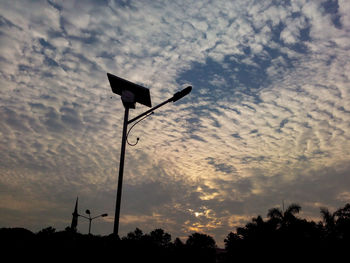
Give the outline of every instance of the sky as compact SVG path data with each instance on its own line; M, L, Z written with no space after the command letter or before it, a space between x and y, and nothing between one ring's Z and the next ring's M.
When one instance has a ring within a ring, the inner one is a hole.
M120 226L122 236L138 227L146 233L160 227L175 237L185 238L195 232L210 234L220 245L230 231L244 225L257 215L266 216L268 209L297 202L302 208L301 217L320 221L320 207L326 207L333 211L350 201L350 0L317 0L273 1L269 0L201 1L54 1L2 0L0 7L0 227L24 227L36 232L50 225L61 231L70 225L76 198L79 197L79 213L89 209L93 215L108 213L108 217L93 220L91 233L103 235L112 234L124 110L119 96L112 93L107 77L108 72L149 88L153 106L157 105L188 85L194 86L191 94L176 102L164 106L134 127L128 138L131 143L141 138L136 147L127 146L126 153ZM131 119L149 108L139 104L130 113ZM88 221L80 217L78 231L88 233Z

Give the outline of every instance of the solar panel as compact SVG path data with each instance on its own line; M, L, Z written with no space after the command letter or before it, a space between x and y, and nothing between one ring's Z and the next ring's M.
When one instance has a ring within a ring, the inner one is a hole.
M143 105L150 107L152 107L149 89L137 84L133 83L129 81L114 75L107 73L108 78L113 92L121 96L123 91L128 91L133 93L135 97L135 102L137 102Z

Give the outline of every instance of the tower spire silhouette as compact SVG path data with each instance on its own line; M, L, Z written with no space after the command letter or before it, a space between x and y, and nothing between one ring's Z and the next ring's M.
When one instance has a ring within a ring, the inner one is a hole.
M71 214L73 215L72 220L71 226L71 230L75 232L77 231L78 219L79 214L78 213L78 198L77 196L74 212Z

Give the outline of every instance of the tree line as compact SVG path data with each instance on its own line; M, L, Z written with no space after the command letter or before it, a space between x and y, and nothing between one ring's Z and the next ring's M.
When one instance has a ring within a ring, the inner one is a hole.
M307 258L313 262L317 260L323 261L328 257L333 263L336 258L340 259L345 257L348 258L348 251L350 247L350 203L332 213L326 208L321 208L320 212L322 220L318 222L310 221L301 218L297 216L301 210L301 206L297 204L291 204L287 209L283 211L277 208L270 209L267 214L267 221L260 216L255 217L243 227L237 228L236 232L229 233L224 241L227 254L227 261L231 262L236 259L270 259L277 256L288 261L293 261Z
M265 219L260 216L254 217L243 227L239 227L234 231L229 233L224 240L225 249L219 249L211 236L201 233L192 233L184 242L177 238L173 241L170 234L161 229L156 229L146 234L138 228L121 238L113 235L104 236L86 235L73 231L68 227L63 231L57 231L52 227L45 228L36 233L22 228L0 228L0 241L1 255L5 258L10 258L12 263L20 260L51 261L61 261L74 260L91 262L109 260L116 262L231 262L266 260L276 262L297 260L302 261L310 260L313 262L317 260L321 261L347 257L350 246L350 203L332 213L326 208L320 209L321 221L315 222L298 217L301 207L297 204L291 204L285 211L275 207L269 210Z

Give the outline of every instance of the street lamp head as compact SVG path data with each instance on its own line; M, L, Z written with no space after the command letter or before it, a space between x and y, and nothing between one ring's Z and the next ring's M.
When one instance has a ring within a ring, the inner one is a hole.
M89 215L90 215L90 210L88 209L84 212Z
M106 213L101 215L103 217L105 217L109 215Z
M174 95L171 99L172 102L175 102L180 99L187 95L191 92L192 88L192 86L189 86L187 87L181 91L174 94Z
M152 107L149 89L121 78L117 76L107 73L107 74L113 93L120 95L123 103L124 107L134 109L135 107L136 102L137 102L146 106L151 107Z

